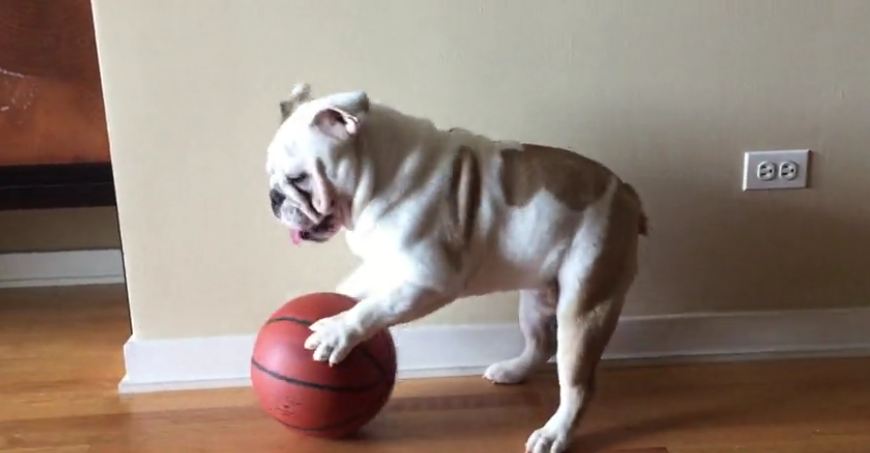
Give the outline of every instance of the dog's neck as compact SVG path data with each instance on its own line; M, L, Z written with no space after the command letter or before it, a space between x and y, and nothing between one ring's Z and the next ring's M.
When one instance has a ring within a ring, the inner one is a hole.
M390 198L390 193L412 185L404 180L419 178L421 172L431 171L430 158L431 152L436 151L439 136L445 136L446 132L438 130L430 120L407 115L389 107L373 103L360 132L356 146L357 159L354 171L354 183L348 192L349 210L345 227L352 230L358 219L369 206L374 198Z

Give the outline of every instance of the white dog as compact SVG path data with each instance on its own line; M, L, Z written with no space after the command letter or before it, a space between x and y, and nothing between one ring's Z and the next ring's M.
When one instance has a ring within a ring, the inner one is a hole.
M285 119L267 150L273 214L290 229L294 241L325 241L345 227L350 248L363 262L336 290L360 301L352 309L313 324L305 345L318 361L340 362L356 344L383 328L419 318L460 297L510 290L520 290L520 325L526 342L524 350L516 358L490 365L484 376L495 383L518 383L556 353L561 402L552 417L529 437L525 450L535 453L565 451L583 409L593 393L595 368L617 322L626 293L635 276L638 236L646 232L646 221L637 192L601 164L563 149L493 140L462 129L440 130L431 121L406 115L384 105L371 103L364 92L351 92L310 99L308 85L297 85L282 107Z

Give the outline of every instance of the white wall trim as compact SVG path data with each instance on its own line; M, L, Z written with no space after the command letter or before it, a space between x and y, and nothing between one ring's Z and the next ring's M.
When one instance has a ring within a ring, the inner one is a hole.
M105 249L103 250L91 250L0 254L0 288L19 287L60 286L118 283L124 282L123 265L121 251L117 249Z
M673 360L677 358L695 358L707 360L730 358L861 355L870 353L870 308L716 313L700 313L622 318L605 355L609 360ZM139 340L132 337L124 347L127 372L119 387L122 393L162 390L239 386L248 385L249 358L254 339L253 335L157 340ZM392 329L399 353L399 374L401 378L467 375L479 374L492 362L511 357L522 348L522 338L517 325L510 324L491 325L413 326Z

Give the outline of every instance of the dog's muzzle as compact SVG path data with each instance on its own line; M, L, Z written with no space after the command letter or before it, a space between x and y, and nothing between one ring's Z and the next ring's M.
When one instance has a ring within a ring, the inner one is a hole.
M284 208L284 204L287 198L285 194L276 188L269 191L269 196L272 212L276 218L286 224L290 221L291 237L292 241L297 244L302 241L324 242L334 235L340 225L334 214L326 214L318 223L312 223L295 208L288 217Z
M274 189L270 189L269 196L273 213L275 216L279 216L280 211L283 203L286 197L281 191Z

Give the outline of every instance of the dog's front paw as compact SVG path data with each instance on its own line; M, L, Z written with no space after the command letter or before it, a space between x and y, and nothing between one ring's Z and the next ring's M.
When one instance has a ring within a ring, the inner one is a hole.
M343 313L335 316L324 318L312 324L309 328L312 332L304 343L304 347L309 350L313 350L313 358L317 361L328 361L331 366L340 363L362 339L361 329L349 322Z
M526 443L526 453L561 453L567 450L569 440L567 430L549 427L550 423L532 433Z

